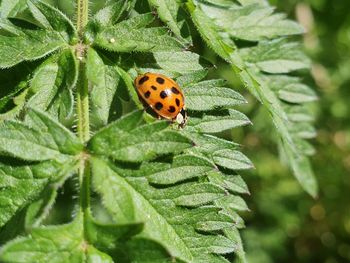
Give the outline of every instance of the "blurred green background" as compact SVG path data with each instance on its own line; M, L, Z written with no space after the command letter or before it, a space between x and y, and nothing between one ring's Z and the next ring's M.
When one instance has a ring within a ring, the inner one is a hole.
M307 28L307 34L302 38L296 38L304 42L305 50L313 60L312 76L305 76L305 82L314 87L320 98L315 108L318 137L312 141L316 148L316 153L312 158L313 167L320 186L319 198L314 200L303 191L288 169L283 166L278 158L278 152L273 133L273 128L265 111L239 84L227 66L219 62L212 75L219 75L228 80L232 88L239 89L248 99L250 103L241 108L252 120L254 125L233 131L233 139L244 146L243 151L254 163L257 169L243 175L252 193L245 197L252 212L243 214L247 228L242 232L249 262L254 263L285 262L324 262L329 263L350 262L350 91L350 0L270 0L270 3L277 7L277 11L284 12L291 18L297 20ZM69 219L71 211L64 202L72 193L66 191L61 194L56 205L61 208L54 211L68 211L51 216L56 219L62 217L60 221ZM73 17L72 2L68 0L48 0ZM195 51L204 54L210 61L213 55L205 47L197 46ZM95 0L91 2L92 11L98 9L103 1Z
M319 96L319 104L316 110L316 127L319 135L312 142L316 148L316 153L312 160L313 167L319 183L319 198L314 200L301 190L291 173L281 165L277 157L276 147L270 137L269 127L266 123L266 113L261 110L257 112L255 106L248 114L255 125L244 130L234 138L245 146L244 152L252 159L257 169L250 173L244 175L252 193L247 199L251 212L244 215L247 228L243 233L247 253L250 262L324 262L329 263L350 262L350 0L270 0L271 4L277 6L277 10L285 12L291 18L297 20L307 28L307 33L303 38L305 49L313 60L312 75L313 79L305 78L306 82L315 88Z

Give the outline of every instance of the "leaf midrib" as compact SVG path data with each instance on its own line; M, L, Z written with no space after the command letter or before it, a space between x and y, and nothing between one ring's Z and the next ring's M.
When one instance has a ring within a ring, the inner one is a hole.
M117 176L127 184L130 188L133 191L144 200L145 203L149 204L149 205L155 213L159 215L168 225L173 231L179 239L181 242L183 246L191 257L192 257L190 262L192 262L192 260L194 257L194 256L191 251L191 250L187 245L186 243L173 226L164 215L159 212L158 211L154 205L148 200L146 196L144 196L142 192L137 191L129 181L125 178L121 176L115 171L112 169L115 175ZM144 177L139 177L136 179L140 179L140 178L148 180Z

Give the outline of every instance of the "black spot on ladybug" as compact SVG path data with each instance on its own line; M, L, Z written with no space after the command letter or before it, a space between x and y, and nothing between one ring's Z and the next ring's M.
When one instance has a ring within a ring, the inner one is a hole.
M157 90L157 87L152 85L151 87L153 90Z
M157 77L156 80L159 84L164 84L165 80L163 78L159 77Z
M144 93L145 98L149 98L151 94L151 93L152 92L148 91Z
M164 90L160 92L160 97L163 99L167 97L168 96L167 92L165 92Z
M144 76L139 80L138 84L141 85L149 79L149 77L148 76Z
M172 87L171 90L174 94L179 94L180 93L178 89L174 87Z
M159 102L158 101L155 105L155 107L157 110L161 110L163 108L163 104Z
M170 106L168 110L170 113L174 113L176 110L177 109L173 106Z
M177 106L179 107L180 105L180 101L177 97L175 101Z

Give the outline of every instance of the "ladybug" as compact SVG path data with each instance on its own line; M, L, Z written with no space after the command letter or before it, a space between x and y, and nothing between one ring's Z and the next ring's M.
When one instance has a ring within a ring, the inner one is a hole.
M134 84L140 99L146 106L151 108L158 116L158 117L170 120L179 124L179 127L183 128L185 126L187 119L187 114L185 109L184 96L182 91L178 84L172 79L162 74L152 73L149 72L142 75L140 75L135 79Z

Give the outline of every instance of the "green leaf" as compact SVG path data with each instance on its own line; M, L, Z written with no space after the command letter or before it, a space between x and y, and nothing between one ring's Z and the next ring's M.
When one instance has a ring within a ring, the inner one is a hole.
M132 198L133 198L129 191L127 186L122 184L117 183L114 175L117 174L101 161L97 159L92 159L92 173L93 171L92 183L94 190L102 196L102 201L103 205L107 208L114 220L120 224L136 223L135 213L135 209L134 204Z
M0 164L0 172L1 176L0 183L0 206L1 210L0 221L0 226L3 226L19 209L24 207L28 203L38 197L40 193L44 188L48 182L48 178L42 177L42 172L40 171L40 167L33 167L27 166L12 168L11 166L1 163ZM35 173L31 174L33 169L36 169Z
M317 96L315 92L311 88L304 84L302 84L300 79L295 77L288 76L282 75L269 75L265 77L265 79L272 90L274 90L278 95L280 99L290 103L302 103L311 102L317 100ZM304 110L307 111L307 109ZM290 107L293 108L295 107Z
M193 184L189 183L190 184L184 184L179 187L177 186L171 188L167 188L164 192L165 195L173 199L174 203L179 206L192 207L196 207L210 203L226 195L224 189L213 184L207 183L203 183L199 184L194 182Z
M185 149L191 146L191 142L185 137L170 128L168 123L164 121L156 122L135 127L133 121L138 118L138 123L142 115L143 114L138 111L113 123L95 134L88 143L88 147L93 153L107 156L120 161L135 162L139 162L153 159L161 155L180 152ZM127 127L123 127L123 126L126 122ZM131 122L128 123L130 118Z
M270 112L274 123L280 136L282 141L283 151L287 153L289 163L294 175L300 183L303 189L304 189L313 196L316 196L317 188L317 184L310 165L308 165L308 169L305 169L307 171L301 175L300 169L304 169L301 167L298 167L298 164L303 165L303 162L310 162L304 158L306 158L303 153L299 152L297 146L294 142L295 140L294 136L296 135L291 132L290 126L293 127L289 122L286 113L282 107L280 101L276 97L272 91L268 88L266 84L261 77L254 72L254 70L247 71L255 78L259 81L260 85L255 88L260 88L259 95L262 101L266 101L265 104L267 108ZM314 133L313 129L306 133L312 137ZM295 133L298 133L298 130L294 130ZM291 82L295 83L295 79ZM302 132L301 135L306 135ZM276 88L272 86L272 88ZM304 131L303 129L300 131Z
M183 27L185 22L184 20L180 21L178 21L179 11L179 5L177 1L173 0L148 0L149 4L157 9L157 13L158 13L160 19L171 29L175 36L185 44L189 44L190 42L182 36Z
M259 41L283 36L301 34L305 32L302 26L294 21L288 20L284 14L273 14L274 8L266 5L262 5L260 2L247 5L241 7L233 6L230 8L211 5L200 5L204 12L214 19L215 23L229 33L232 37L250 41Z
M303 164L298 158L302 153L297 152L297 147L294 142L294 135L289 131L287 114L282 106L282 104L272 90L273 86L269 87L266 80L259 71L270 73L288 73L296 70L309 68L310 64L309 60L303 53L299 45L294 43L289 43L283 39L279 39L259 42L257 46L251 48L239 49L239 55L237 52L237 48L231 39L225 38L225 34L220 34L217 32L223 32L227 33L225 29L214 22L209 16L215 16L215 12L204 12L190 0L187 4L187 8L191 14L192 19L201 36L208 46L214 50L217 54L231 64L233 71L240 76L242 81L252 94L260 100L268 110L277 129L278 134L282 140L285 151L290 152L289 158L294 174L310 194L315 195L317 188L311 169L305 169L307 172L301 177L300 171L297 167L298 163ZM226 2L222 5L227 12L238 8L236 4ZM251 4L251 8L255 8L259 5L254 1L241 1L244 5ZM240 18L245 19L243 13L234 21L239 21ZM274 16L277 20L283 17ZM248 24L253 18L242 25ZM209 4L204 7L210 9ZM306 135L302 134L303 138Z
M8 33L13 36L17 36L21 35L22 32L7 19L3 18L0 15L0 29L5 32Z
M13 104L13 108L7 111L6 113L0 114L0 121L5 120L9 120L18 117L18 116L20 113L25 104L25 99L27 92L27 90L24 90L23 92L12 98Z
M86 251L86 257L85 261L88 263L93 263L97 262L106 263L112 263L114 262L112 258L107 254L103 253L95 248L91 246L89 246Z
M296 123L292 124L291 122L291 124L289 127L290 130L293 135L304 139L311 139L316 137L317 135L317 133L314 127L309 123Z
M49 187L47 186L41 194L40 198L34 202L29 205L26 212L25 221L25 228L27 232L30 232L33 227L38 227L42 222L48 215L54 204L55 200L57 196L57 189L59 185L55 184L56 185L50 185Z
M97 129L98 128L107 125L110 113L111 104L112 104L114 96L117 90L120 79L117 68L106 64L98 53L94 49L90 48L87 53L86 70L87 78L90 82L92 88L90 96L91 104L91 121Z
M300 84L290 84L282 88L278 91L279 98L287 102L294 103L302 103L309 102L317 100L317 96L315 92L307 86L303 84L299 83Z
M208 177L210 181L211 182L220 186L232 192L236 193L245 194L249 194L249 191L247 186L241 176L237 175L227 175L220 172L211 172Z
M6 68L11 67L21 62L26 61L31 61L39 59L46 56L65 45L64 41L59 33L54 31L36 30L22 30L22 34L18 36L6 36L0 35L0 54L1 58L0 64L0 68Z
M73 114L73 107L74 103L72 95L72 91L77 81L78 73L78 66L74 55L71 50L66 50L57 56L50 58L41 65L35 73L30 85L30 92L32 95L28 102L28 106L42 111L46 111L50 112L52 116L58 119L63 123L64 123L71 119Z
M11 217L21 209L32 202L37 199L49 182L60 180L71 173L74 167L75 161L72 159L66 158L63 162L51 161L44 162L37 164L29 164L16 162L13 160L9 160L2 158L0 162L0 207L1 211L0 218L0 227L4 225Z
M25 160L34 161L52 160L65 158L64 155L76 155L84 148L77 137L60 124L51 119L46 115L37 111L31 110L28 114L31 121L30 125L24 123L13 121L6 121L0 124L0 152Z
M93 20L89 23L93 23L100 28L101 27L113 25L115 23L116 23L124 11L127 9L128 3L129 2L121 0L117 0L112 2L111 1L107 2L105 6L98 11L91 20Z
M104 27L111 26L115 24L121 16L130 6L130 2L121 0L117 0L115 1L106 1L103 7L99 10L96 13L89 21L86 27L84 38L89 40L89 42L93 42L95 37L97 33L102 31Z
M248 262L245 256L244 248L243 247L243 243L240 235L238 229L234 228L226 228L224 231L225 235L234 243L235 251L236 255L237 254L240 263L244 263Z
M108 180L109 187L100 193L108 210L113 211L113 219L118 220L121 213L127 209L131 209L129 205L125 206L115 205L117 196L112 193L111 188L124 189L122 194L127 193L131 198L133 205L134 222L144 222L145 226L144 230L138 235L141 237L150 238L162 244L168 251L172 257L176 257L187 262L203 262L202 259L208 259L212 257L209 253L228 253L233 251L232 247L223 236L217 235L204 235L196 233L194 230L193 223L199 229L210 231L214 229L221 229L225 226L229 226L231 218L225 215L218 214L218 208L202 208L189 209L176 206L176 203L189 207L194 207L211 202L225 195L223 189L214 185L206 183L186 183L181 185L158 189L149 185L146 178L151 174L153 170L163 166L155 166L145 163L143 168L134 170L125 170L117 167L100 159L93 158L92 162L93 180L93 187L99 187L100 180L104 181ZM211 225L204 225L205 218L212 221ZM140 176L135 176L135 172L140 174Z
M214 152L213 153L213 159L216 164L223 167L234 170L250 169L253 168L253 165L249 159L244 155L241 152L227 149L222 149L224 150L218 150Z
M18 211L13 215L9 221L7 221L5 225L0 228L0 243L3 244L15 238L20 235L23 235L25 232L24 223L25 225L25 209L21 209L23 210Z
M73 39L77 38L77 33L73 24L62 12L52 6L40 1L27 0L28 7L34 18L41 24L43 28L49 30L53 30L60 33L60 36L67 42Z
M188 4L188 8L190 11L192 19L195 25L201 36L209 47L216 53L225 60L228 61L231 59L230 57L234 50L235 49L227 46L222 39L218 32L219 32L218 28L206 14L199 8L195 6Z
M288 116L288 119L293 122L312 122L316 119L315 118L314 114L307 105L289 105L285 104L284 106L283 104L284 109Z
M16 14L21 12L26 9L27 5L26 4L26 0L5 0L1 1L0 11L1 13L0 17L14 17Z
M16 239L3 246L0 251L0 260L3 262L39 262L37 263L51 262L113 262L109 256L97 250L86 242L84 239L84 230L83 225L82 216L80 213L77 218L71 223L64 225L42 227L34 229L29 236Z
M154 58L159 66L163 69L169 72L182 74L189 73L194 71L203 70L203 68L199 62L200 58L198 54L192 52L186 51L173 51L169 52L153 52Z
M316 198L318 193L318 185L316 179L314 175L311 167L310 162L306 156L296 152L292 150L287 146L286 147L285 145L284 150L287 156L291 167L295 176L300 183L303 189L313 197Z
M245 228L245 225L242 217L240 216L239 216L238 212L233 209L232 208L219 206L222 210L222 213L230 217L232 222L234 222L234 227L241 229ZM216 200L216 205L218 205Z
M204 133L216 133L236 127L245 125L250 124L249 119L242 113L235 110L229 110L227 115L204 115L203 118L190 118L188 125L194 127L196 131Z
M263 72L276 74L277 73L288 73L293 71L302 69L306 69L310 67L310 61L302 51L300 45L296 43L287 42L283 39L276 39L278 40L260 42L256 47L241 49L240 53L243 59L248 63L253 63Z
M201 80L207 75L208 71L206 69L202 69L200 70L188 73L186 73L178 77L176 80L180 87L184 87L189 86L195 84Z
M197 253L199 254L203 253L208 252L216 254L226 254L231 253L235 250L234 249L232 242L227 238L221 235L215 235L217 236L209 235L207 236L203 236L199 237L189 238L190 243L191 241L191 246L195 249L197 249ZM198 262L217 262L210 260L211 261L206 261L199 259L204 255L199 255L199 257ZM228 261L224 261L220 260L222 261L216 261L219 262L226 262ZM203 246L203 244L207 244L207 246Z
M147 53L140 57L136 53L126 56L123 60L124 64L123 67L130 68L129 73L135 77L138 74L148 72L153 72L163 74L173 78L186 74L190 75L193 74L198 74L198 71L202 73L198 75L205 75L203 67L200 63L200 59L199 55L188 51L174 51L170 52L166 51Z
M311 156L315 154L316 152L315 148L307 141L303 140L304 139L295 138L294 140L296 145L299 152L303 153L303 155Z
M133 236L140 233L143 229L143 223L113 224L103 224L94 219L89 213L86 220L86 231L89 242L95 246L95 247L103 252L113 255L113 258L124 262L128 261L137 262L145 262L145 258L149 262L166 262L171 258L168 252L160 244L148 239L136 237ZM106 206L110 205L108 199L115 197L118 195L108 197L105 203ZM120 203L129 209L128 203ZM100 185L100 182L94 182L93 185ZM109 180L109 176L107 176L102 178ZM108 186L116 186L114 182ZM118 192L119 196L124 193ZM110 210L115 207L110 206ZM103 175L109 175L108 172Z
M134 210L135 217L135 221L145 222L146 224L143 236L148 235L154 239L160 241L167 246L172 255L179 257L179 258L190 259L191 255L184 243L173 228L168 224L163 216L157 213L157 212L145 197L138 192L119 175L112 170L105 162L95 158L92 161L93 177L93 185L98 188L98 182L94 181L99 177L109 178L110 183L110 187L104 190L101 194L105 199L104 204L108 208L119 211L115 214L118 219L122 207L123 211L128 207ZM115 206L115 199L112 194L108 193L110 188L113 187L124 188L125 190L132 199L134 207L127 206L119 207ZM161 228L161 231L157 231L156 228ZM152 221L148 219L152 217Z
M139 110L144 108L141 102L135 89L133 80L131 76L121 68L120 67L116 67L118 73L123 80L131 97L131 98Z
M246 203L240 196L229 195L215 201L216 205L227 208L233 209L237 211L249 211L249 209Z
M114 257L123 262L136 262L155 263L159 263L170 262L175 260L180 263L184 262L170 255L168 251L158 243L151 239L141 238L134 238L122 243L120 248L120 252Z
M88 214L86 220L86 231L88 238L89 242L91 242L94 246L102 251L106 251L114 249L119 245L118 243L126 242L124 240L128 240L135 235L141 232L143 228L143 224L140 223L119 225L113 224L102 224L92 217L92 215Z
M148 181L155 184L163 185L167 185L176 183L196 177L203 176L205 175L205 173L210 171L214 168L211 163L204 159L199 157L188 155L182 155L176 157L171 167L165 166L163 170L157 170L151 173L144 171L147 176Z
M273 92L269 88L259 75L254 67L268 73L288 73L294 70L308 68L310 63L306 56L302 53L299 46L294 43L289 43L281 39L270 41L259 42L257 46L252 48L240 49L240 53L247 64L253 67L247 69L239 55L233 52L236 48L233 43L227 47L222 36L218 34L218 26L197 7L189 3L188 8L191 14L193 21L205 42L221 57L231 63L234 71L239 74L243 82L253 95L255 95L265 106L269 111L279 134L284 142L285 147L288 147L289 151L296 152L296 147L293 142L292 134L289 131L287 125L287 116L282 107L280 102ZM309 170L308 176L311 178L304 178L307 185L309 181L313 181L314 177ZM295 164L298 163L297 158L289 161ZM298 155L288 155L292 158ZM297 172L296 167L292 169ZM294 174L299 178L301 176Z
M218 150L227 149L232 149L232 150L236 149L240 146L239 145L232 142L233 141L228 141L212 135L206 135L195 133L186 133L188 137L192 139L193 140L196 147L197 148L202 152L210 155L214 152Z
M21 81L19 84L14 87L12 91L4 96L0 99L0 110L3 111L8 111L8 104L12 101L14 105L13 106L19 105L22 100L18 101L18 99L16 101L16 98L22 98L23 97L22 94L26 95L27 91L25 90L27 87L28 83L25 81Z
M127 29L140 29L145 27L153 22L155 18L154 17L152 13L147 13L143 14L140 14L129 18L118 23L117 25L121 27L125 27Z
M194 85L188 86L183 88L186 99L186 106L189 110L202 111L207 111L222 107L226 108L230 108L235 105L240 104L247 103L243 96L231 89L222 87L210 87L210 83L214 81L211 80L209 81L204 81Z
M94 43L97 46L115 52L125 52L138 51L142 52L159 51L172 51L181 50L181 44L175 39L168 35L166 29L158 27L148 28L144 28L144 26L150 23L149 14L145 14L130 19L117 24L111 27L107 27L102 31L97 34Z
M231 218L224 214L219 211L222 210L218 208L213 206L207 206L192 210L190 210L192 211L185 216L195 223L195 227L197 231L200 231L209 232L222 230L229 227L233 227L234 223L233 223Z

